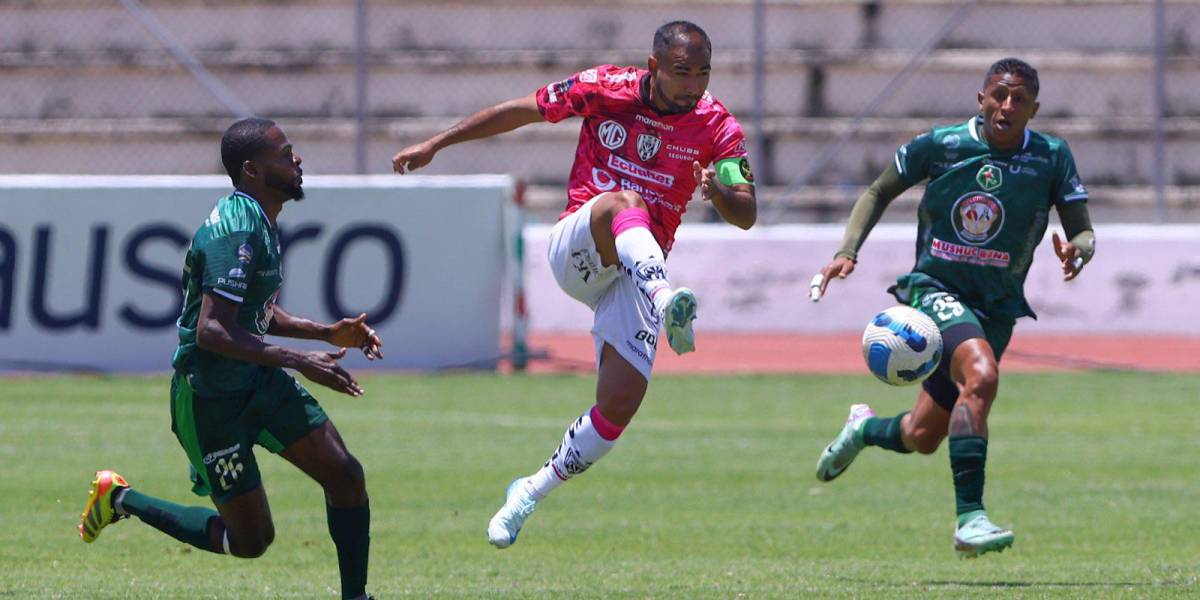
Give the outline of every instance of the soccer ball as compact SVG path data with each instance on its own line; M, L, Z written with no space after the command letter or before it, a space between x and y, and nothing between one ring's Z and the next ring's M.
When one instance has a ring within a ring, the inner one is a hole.
M909 306L897 305L880 312L867 324L862 341L864 358L871 373L883 382L898 386L909 385L924 381L937 367L942 357L943 343L939 330L931 318Z

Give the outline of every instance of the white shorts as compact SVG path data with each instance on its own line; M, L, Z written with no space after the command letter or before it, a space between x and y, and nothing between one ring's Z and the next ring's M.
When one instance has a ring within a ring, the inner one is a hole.
M593 198L553 227L549 238L548 257L551 269L561 289L573 298L585 304L594 311L594 322L591 331L595 345L598 367L604 343L611 346L649 381L656 354L656 348L661 326L661 319L645 296L624 269L616 265L604 267L591 234L591 209L596 200Z

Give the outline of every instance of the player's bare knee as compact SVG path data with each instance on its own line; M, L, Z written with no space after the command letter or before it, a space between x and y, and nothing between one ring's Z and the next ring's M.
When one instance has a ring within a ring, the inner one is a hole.
M325 491L327 501L333 506L342 507L360 506L367 503L367 495L365 483L365 472L360 462L354 457L347 453L339 461L328 477L321 484Z
M605 398L599 399L598 404L601 412L606 419L619 426L624 426L628 424L639 409L642 397L632 394L620 394L618 395L611 395Z
M628 208L640 208L644 209L648 206L637 192L629 190L624 190L619 192L613 192L617 202L618 210L622 210Z
M363 466L356 458L351 455L347 454L340 466L340 470L345 489L353 492L355 496L365 496L366 491L365 484L365 472Z
M275 535L273 524L251 534L238 535L231 531L226 532L229 536L230 554L237 557L250 559L262 556L273 542Z
M995 363L991 361L981 360L973 364L967 371L963 388L963 395L969 398L977 398L989 406L996 396L999 384L999 374Z

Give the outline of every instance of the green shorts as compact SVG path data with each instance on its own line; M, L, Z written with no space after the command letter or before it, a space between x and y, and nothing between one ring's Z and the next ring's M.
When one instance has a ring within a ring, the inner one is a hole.
M327 421L328 417L313 396L297 381L281 368L261 367L256 375L254 384L249 390L233 395L201 396L193 390L186 377L176 372L171 383L171 407L172 429L188 457L194 494L211 495L216 503L224 503L234 496L254 490L261 485L261 475L252 450L255 443L277 454Z
M921 384L938 404L948 411L952 410L958 396L958 388L950 376L950 365L956 347L969 339L981 338L986 340L993 350L996 361L999 362L1010 341L1015 321L1010 319L990 319L979 315L969 306L963 303L953 294L934 287L921 286L903 287L899 285L888 289L899 301L919 310L931 318L938 327L943 338L943 354L937 370Z

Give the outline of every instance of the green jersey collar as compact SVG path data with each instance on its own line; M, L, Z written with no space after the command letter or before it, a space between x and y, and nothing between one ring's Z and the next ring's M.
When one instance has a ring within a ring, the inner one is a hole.
M978 129L981 121L981 116L974 116L966 124L968 130L972 138L976 141L990 148L990 144L984 139L981 133ZM1031 136L1029 128L1027 126L1024 131L1024 138L1023 143L1019 152L1023 152L1028 146Z
M266 216L258 201L248 194L240 190L235 190L233 194L235 196L240 196L251 201L257 210L259 215L270 231L274 231L275 227Z

